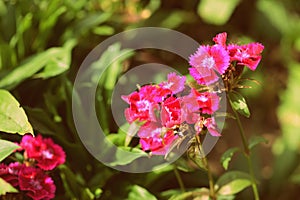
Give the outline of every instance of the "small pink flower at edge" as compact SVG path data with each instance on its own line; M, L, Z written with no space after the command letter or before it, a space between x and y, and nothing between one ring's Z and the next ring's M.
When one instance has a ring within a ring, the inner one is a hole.
M180 76L178 75L174 72L168 74L168 80L167 82L163 82L160 84L159 85L164 88L166 88L172 91L173 94L176 94L184 90L186 78L185 76Z
M54 143L52 139L48 138L42 138L41 134L36 137L32 137L31 135L24 135L22 139L20 146L24 149L27 156L29 158L35 159L37 162L37 166L45 170L51 170L58 166L59 165L64 163L66 155L62 148L58 145Z
M44 173L44 171L38 168L30 167L25 167L20 170L19 175L19 183L20 189L27 192L26 194L34 200L47 200L51 199L55 197L55 193L56 187L53 181L49 176Z

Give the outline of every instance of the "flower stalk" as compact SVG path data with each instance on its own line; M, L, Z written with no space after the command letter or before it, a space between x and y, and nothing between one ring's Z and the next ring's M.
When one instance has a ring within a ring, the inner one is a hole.
M252 184L251 184L255 200L259 200L259 195L255 178L255 176L252 163L249 146L245 134L241 121L237 112L233 107L232 109L238 125L240 134L242 141L243 144L245 157L246 157L248 166Z
M194 136L196 137L197 146L200 153L201 159L202 157L203 163L204 165L207 170L209 183L209 190L210 198L213 200L217 199L216 198L214 187L214 182L212 173L207 159L204 153L200 139L199 135Z

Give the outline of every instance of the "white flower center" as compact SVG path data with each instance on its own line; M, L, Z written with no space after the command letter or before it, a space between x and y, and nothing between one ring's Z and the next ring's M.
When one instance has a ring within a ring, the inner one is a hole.
M53 158L53 154L49 151L48 150L44 150L43 152L42 150L42 156L47 159L52 159Z
M207 68L212 69L214 67L215 63L214 59L213 58L213 57L208 56L206 57L202 60L202 66L206 67Z

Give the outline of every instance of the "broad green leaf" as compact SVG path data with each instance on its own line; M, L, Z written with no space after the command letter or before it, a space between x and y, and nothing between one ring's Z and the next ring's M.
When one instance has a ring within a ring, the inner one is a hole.
M20 147L16 144L12 142L0 139L0 162L10 155L12 153L17 149Z
M141 199L146 200L156 200L158 199L144 188L137 185L133 185L135 186L132 186L130 192L129 192L127 200L143 200Z
M71 50L74 46L75 42L72 40L67 42L64 47L54 47L47 50L41 53L37 54L30 58L29 58L22 64L8 73L5 77L0 80L0 88L12 89L13 88L26 79L31 77L39 71L45 67L46 67L45 71L41 72L40 74L35 77L40 78L46 78L51 77L63 72L69 68L70 60L70 56Z
M5 195L7 193L16 193L19 191L16 189L10 184L5 181L1 178L0 179L0 196Z
M250 175L249 175L246 173L239 171L229 171L231 172L227 172L220 177L217 181L215 186L218 194L223 195L232 195L237 193L241 191L246 188L252 184Z
M233 195L218 195L217 198L217 200L234 200L235 198L235 196Z
M129 164L133 161L139 158L144 157L148 157L148 154L141 150L136 148L124 147L118 147L115 157L115 161L114 161L110 163L109 162L110 166L125 165Z
M240 151L240 149L236 147L235 148L231 148L224 152L221 158L221 163L225 170L227 170L229 165L230 160L231 162L232 157L235 153Z
M37 78L44 78L44 79L59 75L60 74L68 70L71 64L71 53L73 48L76 44L76 41L74 40L70 40L65 43L65 45L60 49L60 53L52 56L48 59L48 61L46 65L41 72L35 75L34 77Z
M19 103L8 91L0 89L0 131L10 133L17 133L21 135L23 135L27 133L29 133L33 134L33 130L32 127L27 118L25 111L21 108Z
M240 94L237 92L233 91L229 93L229 100L231 105L234 110L238 112L244 116L248 118L250 117L250 112L246 101L244 97Z
M257 136L250 138L249 143L249 149L251 149L260 143L267 143L268 141L268 140L261 136Z
M235 9L240 2L240 0L225 0L227 1L221 0L201 0L198 5L198 13L201 18L206 22L212 24L218 25L222 25L226 23L230 18Z

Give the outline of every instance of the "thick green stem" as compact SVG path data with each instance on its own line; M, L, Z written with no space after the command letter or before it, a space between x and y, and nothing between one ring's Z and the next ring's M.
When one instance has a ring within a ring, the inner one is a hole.
M203 162L207 170L209 182L209 186L210 196L212 200L215 200L216 198L214 187L214 182L211 170L207 159L202 148L202 146L199 135L196 135L196 139L198 148L201 155L200 154L201 158L202 156Z
M185 187L181 177L176 166L174 166L174 172L179 185L182 192L185 192Z
M254 172L251 158L250 153L250 151L247 139L246 138L243 127L238 114L234 109L233 107L232 109L236 118L242 140L244 148L245 157L247 158L249 171L251 177L252 187L255 199L255 200L259 200L259 195L255 178L255 176Z

